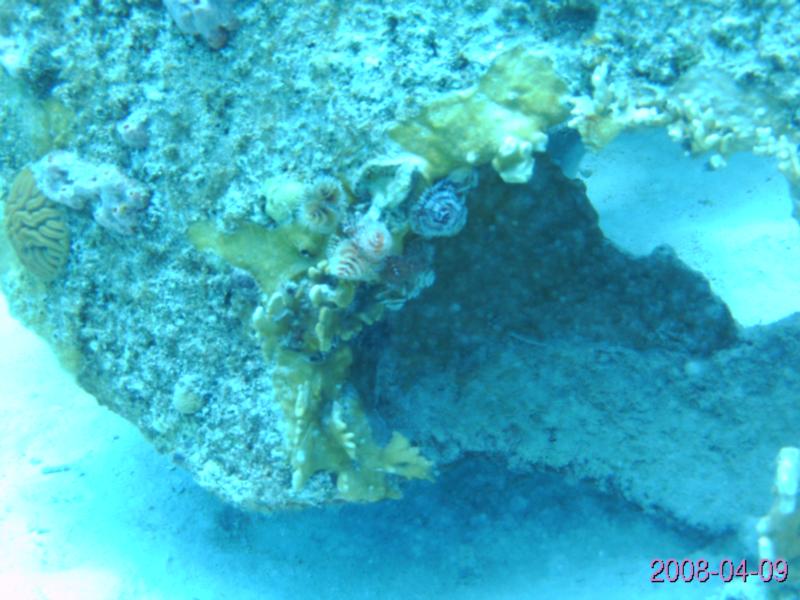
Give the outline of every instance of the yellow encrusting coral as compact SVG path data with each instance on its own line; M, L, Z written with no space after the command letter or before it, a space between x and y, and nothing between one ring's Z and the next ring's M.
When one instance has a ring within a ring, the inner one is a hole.
M498 56L477 86L448 94L424 107L417 116L394 126L389 132L390 137L405 149L426 159L429 179L434 180L447 175L457 169L491 163L504 181L511 183L525 182L530 178L533 165L533 153L545 151L548 138L545 130L565 120L569 113L564 98L567 86L556 74L549 59L518 46Z
M318 471L335 473L338 492L343 499L354 501L372 501L400 496L391 477L430 478L431 464L401 435L395 432L384 448L374 440L368 418L356 391L348 382L353 353L348 342L366 327L379 320L384 312L379 281L352 280L332 268L326 255L334 246L335 227L318 227L301 210L304 202L314 202L333 212L338 202L330 193L330 181L311 188L311 195L297 193L303 187L292 182L286 195L274 188L272 197L281 201L273 204L275 227L267 227L248 222L239 224L231 233L220 232L213 222L197 222L189 227L188 237L197 249L211 250L228 262L251 273L267 299L252 315L252 323L261 338L265 356L274 367L272 379L276 401L281 405L286 421L286 436L292 473L291 486L296 492Z
M427 106L416 118L396 125L389 134L414 156L372 161L366 165L355 188L327 177L307 186L284 176L270 179L264 189L269 227L247 222L234 226L229 233L219 231L213 222L198 222L189 227L189 238L197 248L212 250L231 264L251 272L264 294L264 303L253 311L251 321L262 342L263 351L273 369L274 394L285 415L292 488L297 492L319 470L334 473L341 498L368 501L399 495L393 477L430 478L432 465L405 437L395 431L383 447L374 440L369 420L356 391L348 381L352 357L351 339L383 317L386 309L397 310L433 282L431 237L456 234L466 221L465 195L470 187L468 173L460 172L465 185L456 188L454 171L490 163L506 182L522 183L533 175L534 153L546 150L547 130L567 118L566 87L548 59L518 46L500 55L475 87L451 94ZM417 206L432 181L448 177L433 186L445 195ZM424 222L436 222L429 227L414 227L409 212Z
M19 260L27 270L43 281L48 282L54 280L63 272L68 260L70 249L70 238L65 213L63 207L47 199L40 191L30 170L25 168L16 177L5 203L5 225L8 238Z
M189 239L197 248L214 250L224 259L235 266L245 269L253 275L265 293L270 294L281 281L289 280L305 271L313 264L309 256L318 253L323 246L324 238L306 231L301 227L293 225L271 229L252 223L242 223L233 234L225 234L218 231L212 222L198 222L191 225L188 231Z

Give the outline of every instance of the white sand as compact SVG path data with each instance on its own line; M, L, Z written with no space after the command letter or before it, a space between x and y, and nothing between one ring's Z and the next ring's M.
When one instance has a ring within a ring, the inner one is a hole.
M731 158L727 167L716 171L706 170L703 160L690 158L661 130L626 133L597 155L586 155L581 170L591 174L587 178L588 195L599 214L603 232L621 247L637 255L647 254L660 244L671 245L682 260L708 278L714 290L728 305L736 319L743 325L768 324L800 310L800 226L791 216L792 207L786 179L777 171L774 160L742 153Z
M4 600L215 599L362 598L400 599L419 598L509 599L530 598L705 598L715 584L649 584L649 561L656 556L712 556L697 538L673 530L637 513L633 508L549 476L543 480L501 474L493 484L492 464L465 465L438 486L421 484L407 491L407 501L266 516L248 516L227 508L194 485L187 476L153 451L133 427L93 402L58 366L46 346L8 317L4 300L0 311L0 425L2 472L0 483L0 597Z

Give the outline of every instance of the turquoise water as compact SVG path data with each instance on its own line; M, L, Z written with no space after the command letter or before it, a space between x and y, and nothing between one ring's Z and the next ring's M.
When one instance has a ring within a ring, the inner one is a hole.
M0 4L0 287L4 301L0 324L0 597L5 599L562 598L778 598L798 594L792 575L800 550L797 537L800 287L800 132L800 5L792 1L569 1L270 2L265 0L7 1Z

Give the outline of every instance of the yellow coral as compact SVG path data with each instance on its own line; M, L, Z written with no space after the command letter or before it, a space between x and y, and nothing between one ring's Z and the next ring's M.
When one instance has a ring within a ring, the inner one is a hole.
M329 274L338 272L335 259L332 266L321 256L330 236L311 232L302 224L287 223L272 229L244 222L231 234L219 232L211 222L199 222L189 227L189 237L197 248L212 250L232 264L249 271L259 283L269 300L253 314L253 323L262 340L265 357L274 365L273 386L276 400L282 407L287 427L286 437L292 472L292 488L298 492L310 477L319 471L329 471L335 474L340 497L355 501L371 501L400 495L390 476L413 478L430 478L431 464L402 436L396 433L384 448L376 443L357 394L347 382L353 355L346 343L365 327L381 318L385 309L371 289L357 308L352 306L360 282L343 280L333 281Z
M197 248L213 250L230 263L251 272L264 292L271 294L282 281L287 281L305 272L313 263L313 256L320 250L324 238L310 233L300 227L292 225L271 229L252 223L242 223L234 233L226 234L218 231L212 222L203 221L192 224L188 231L189 239Z
M437 179L459 168L475 166L491 162L504 180L515 183L530 179L532 167L532 153L544 151L547 143L546 129L564 120L569 112L563 99L567 85L555 74L550 60L518 46L500 55L475 87L449 94L430 103L415 117L393 127L389 132L391 138L409 151L427 159L429 178Z
M757 522L758 545L759 557L762 561L770 561L771 565L770 569L774 569L775 582L780 584L776 587L769 587L768 592L770 598L797 598L799 584L795 573L789 569L789 565L794 565L800 557L800 473L800 447L783 447L778 453L773 490L774 502L771 511Z

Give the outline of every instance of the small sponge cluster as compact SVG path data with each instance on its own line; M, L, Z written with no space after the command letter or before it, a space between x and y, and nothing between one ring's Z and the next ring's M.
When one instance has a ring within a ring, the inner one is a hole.
M212 49L219 49L226 44L230 33L236 24L228 0L164 0L164 4L178 27L183 33L201 36Z
M91 163L70 152L56 151L45 156L30 167L37 187L51 201L80 211L88 204L93 204L93 219L103 228L122 235L129 235L133 233L149 200L148 193L142 184L126 176L115 165Z

